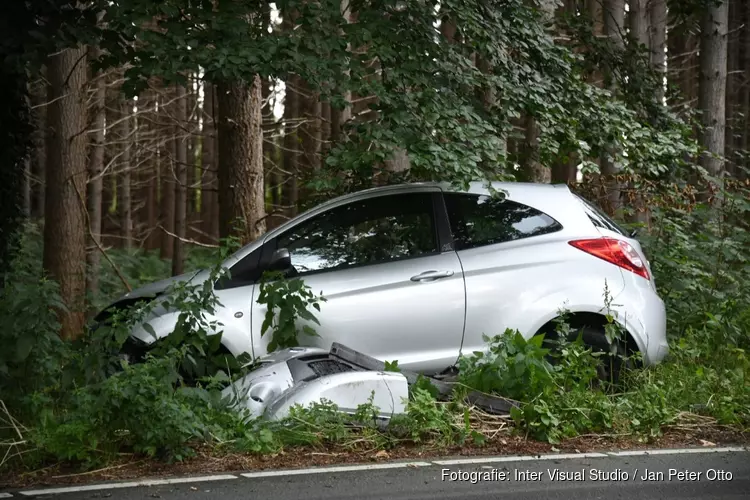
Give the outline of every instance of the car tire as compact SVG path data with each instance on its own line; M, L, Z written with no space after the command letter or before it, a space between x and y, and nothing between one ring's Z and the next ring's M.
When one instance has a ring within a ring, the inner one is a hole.
M613 353L605 332L602 327L585 327L573 330L567 339L572 342L576 340L580 335L582 343L594 353L606 353L598 358L597 377L600 382L616 385L621 381L625 372L634 366L628 357L627 347L624 341L618 340ZM556 340L558 336L555 332L545 336L545 346L554 352L558 345Z

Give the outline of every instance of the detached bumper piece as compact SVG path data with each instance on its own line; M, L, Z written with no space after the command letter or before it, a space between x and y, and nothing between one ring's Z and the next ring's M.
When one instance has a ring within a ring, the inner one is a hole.
M284 419L295 406L309 407L313 403L328 402L336 405L341 412L353 414L360 405L371 403L380 411L380 419L384 424L394 416L405 413L409 385L416 383L420 375L415 372L387 372L383 362L335 342L329 352L318 348L291 348L273 353L261 359L259 367L224 390L223 395L232 399L236 407L248 410L249 418ZM503 398L472 392L467 395L468 402L490 413L506 414L519 403ZM430 382L437 388L440 396L446 400L452 393L454 386L449 383L430 378Z

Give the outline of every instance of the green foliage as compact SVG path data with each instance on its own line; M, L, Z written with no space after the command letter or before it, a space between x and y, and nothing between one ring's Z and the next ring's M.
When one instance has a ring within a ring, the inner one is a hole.
M553 379L552 366L546 358L549 351L541 346L545 337L540 335L527 340L518 332L507 330L504 335L491 338L483 336L489 347L489 352L475 352L471 357L462 357L459 361L460 380L464 384L482 392L497 393L512 399L521 400L534 397L542 393L544 389L550 385Z
M314 314L308 308L312 307L320 312L320 303L327 300L321 295L315 296L301 278L285 279L282 273L265 273L260 285L260 292L256 303L267 305L267 309L264 321L261 327L261 335L265 335L271 328L272 335L268 345L268 352L299 346L298 331L299 320L320 324ZM314 337L319 336L312 326L306 324L301 327L303 334Z

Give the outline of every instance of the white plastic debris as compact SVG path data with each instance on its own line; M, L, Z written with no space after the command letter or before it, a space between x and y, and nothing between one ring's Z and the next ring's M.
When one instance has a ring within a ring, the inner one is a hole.
M360 405L371 403L379 410L381 420L387 421L394 415L405 413L408 396L408 381L401 373L361 370L330 358L327 351L317 348L292 348L276 352L262 358L259 367L224 390L224 396L232 398L236 407L248 410L249 418L283 419L295 405L306 407L323 401L335 404L341 412L354 413Z

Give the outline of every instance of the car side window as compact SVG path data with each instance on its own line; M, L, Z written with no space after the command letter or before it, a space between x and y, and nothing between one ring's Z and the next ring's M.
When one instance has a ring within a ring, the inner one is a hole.
M218 290L250 285L260 279L261 275L260 259L262 250L261 246L232 266L228 273L219 278L215 284L215 288Z
M554 218L531 207L505 199L483 195L456 193L445 193L444 197L456 249L460 250L473 248L551 233L563 228Z
M295 275L387 262L438 253L438 241L431 193L409 193L381 196L358 201L334 208L298 225L276 238L274 248L287 248L290 252Z

